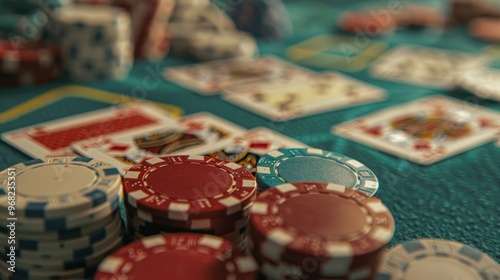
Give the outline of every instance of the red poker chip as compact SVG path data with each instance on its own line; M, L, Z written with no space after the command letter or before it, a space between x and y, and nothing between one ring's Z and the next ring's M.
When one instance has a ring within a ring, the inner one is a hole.
M223 161L204 156L172 156L153 158L135 165L125 174L123 182L126 201L132 207L143 210L156 216L181 221L188 221L191 217L204 218L202 217L214 218L226 216L239 212L252 203L255 197L256 189L255 179L251 173L243 167L235 163Z
M225 229L233 227L237 223L244 221L248 222L249 217L250 213L250 207L245 208L241 211L228 216L224 216L219 218L202 218L198 219L194 218L187 221L179 221L173 220L163 217L159 217L150 214L142 210L132 207L125 203L125 208L128 214L134 216L143 221L155 224L179 228L192 229L201 229L199 230L208 229L206 230L215 229Z
M59 48L55 45L40 42L22 43L7 41L0 41L0 72L7 74L16 74L24 70L36 70L43 69L39 72L43 74L44 69L50 70L58 62L59 56Z
M238 236L246 231L248 224L248 220L244 219L236 221L233 223L225 225L224 227L208 229L191 229L187 227L178 227L170 225L152 223L145 221L138 217L128 213L127 217L129 224L134 230L151 235L163 233L179 233L186 232L208 234L219 236L227 236L233 238Z
M44 84L52 82L57 79L60 73L59 69L55 64L50 67L45 69L41 68L37 69L24 69L19 71L15 74L9 74L0 72L0 86L7 87L20 87L35 86Z
M95 280L134 279L163 280L168 274L168 279L185 280L201 279L214 280L232 279L237 280L255 280L257 265L252 258L244 255L229 242L215 236L196 234L173 234L171 235L156 235L139 240L119 249L104 259L99 266L94 277Z
M341 15L339 22L340 29L346 32L355 33L359 33L371 35L381 35L393 33L396 28L396 19L390 19L389 21L382 23L376 18L372 15L367 12L346 12Z
M377 265L386 245L390 242L395 230L394 221L392 215L379 199L340 185L320 183L291 183L276 186L261 193L252 206L248 233L252 240L253 248L257 259L262 258L275 263L282 261L297 265L301 265L312 258L316 261L317 269L308 274L326 278L339 277L348 277L350 273L360 268L369 269L371 273L375 273ZM351 261L345 263L346 258Z

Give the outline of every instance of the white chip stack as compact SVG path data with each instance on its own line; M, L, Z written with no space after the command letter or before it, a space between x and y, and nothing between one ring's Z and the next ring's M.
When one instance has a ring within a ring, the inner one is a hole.
M243 57L253 57L259 52L254 38L249 34L237 30L235 24L227 14L222 10L211 4L209 0L177 0L176 6L169 25L169 29L172 41L171 44L172 52L176 54L183 54L191 56L201 61Z
M54 24L61 50L61 56L64 70L72 80L87 81L107 79L125 79L133 65L133 56L134 48L132 38L131 19L128 13L120 8L108 6L82 5L63 6L55 13Z

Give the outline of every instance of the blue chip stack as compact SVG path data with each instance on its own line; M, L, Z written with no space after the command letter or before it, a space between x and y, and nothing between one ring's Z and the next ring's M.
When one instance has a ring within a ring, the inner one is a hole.
M37 159L20 163L0 172L0 218L5 221L10 217L16 217L12 224L0 226L0 279L88 279L103 258L122 245L123 228L119 210L122 188L120 175L117 169L107 164L85 157L54 157L56 158ZM15 205L11 198L15 189ZM15 262L15 271L8 270Z
M281 0L244 0L230 11L230 15L239 30L247 32L252 34L256 37L273 40L279 40L290 36L292 32L292 25L287 11Z
M64 70L72 80L83 81L90 81L108 79L125 79L133 65L133 56L134 50L130 15L123 9L109 6L89 5L82 4L63 7L58 10L54 18L54 31L57 35L57 40L61 48L61 55Z

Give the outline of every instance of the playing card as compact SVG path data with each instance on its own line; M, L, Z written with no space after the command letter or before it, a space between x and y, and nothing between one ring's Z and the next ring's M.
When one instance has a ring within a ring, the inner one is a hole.
M288 63L283 60L273 56L265 56L256 58L243 58L215 61L191 65L166 68L164 72L165 79L173 82L206 95L214 94L224 89L242 84L278 78L293 80L307 77L311 72L298 66Z
M92 138L97 138L108 135L118 136L129 133L138 132L145 129L160 128L165 125L175 123L175 120L170 117L163 111L151 104L144 102L135 102L122 106L112 107L92 112L77 115L55 120L8 132L2 134L2 139L6 142L34 158L76 155L70 148L71 143Z
M386 109L337 125L332 128L333 133L359 142L386 152L424 165L431 164L449 157L494 140L500 132L500 113L444 96L436 95Z
M271 151L283 148L303 148L308 147L307 145L276 132L263 127L259 127L251 130L244 134L237 136L229 143L218 145L213 145L208 148L202 148L191 150L191 154L203 155L227 161L231 161L240 164L253 173L255 173L258 160L264 155Z
M375 61L371 69L371 76L378 78L403 83L425 86L449 89L454 88L456 76L463 69L480 67L488 62L488 56L468 53L431 48L407 45L403 45L391 50Z
M335 72L324 72L312 75L307 80L287 82L269 82L255 83L232 88L225 91L224 99L230 102L273 120L287 120L330 110L342 108L359 104L380 101L386 97L385 90L356 80Z
M471 93L479 97L493 100L500 101L500 71L491 69L481 68L473 68L471 69L466 69L458 74L456 79L456 83L458 87Z
M184 117L179 120L178 124L160 129L144 131L139 133L125 135L118 137L102 137L91 146L87 145L86 141L73 144L72 148L80 153L109 163L119 168L120 172L123 174L133 165L149 158L166 155L187 154L191 154L191 150L200 149L206 149L212 146L220 146L231 142L231 139L246 132L246 130L238 126L213 115L208 113L199 113L193 115Z

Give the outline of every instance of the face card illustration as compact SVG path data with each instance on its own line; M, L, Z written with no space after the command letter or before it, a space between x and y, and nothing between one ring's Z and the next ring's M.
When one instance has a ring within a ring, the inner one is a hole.
M500 131L500 113L493 111L440 95L436 95L386 109L334 126L332 132L338 135L364 144L423 165L428 165L494 140Z
M311 72L305 69L287 62L274 56L266 56L255 58L244 58L215 61L191 65L166 68L164 72L165 79L173 82L206 95L214 94L224 89L242 84L278 78L292 80L302 77L307 77Z
M89 149L84 149L80 143L76 143L73 148L78 151L84 151L87 156L96 158L105 161L118 167L123 175L132 165L150 158L160 156L182 154L191 154L191 150L200 149L205 149L214 145L222 145L230 142L232 138L244 133L247 131L236 125L208 113L200 113L193 115L181 118L175 126L165 127L160 130L156 129L141 133L111 138L101 141L99 146L94 146Z
M360 104L373 102L382 100L386 97L385 90L356 80L335 72L323 72L312 76L308 79L300 82L269 82L259 83L237 87L227 90L224 99L230 102L273 120L279 121L296 118L330 110L343 108Z
M175 120L170 117L163 111L152 104L144 102L135 102L122 106L114 107L55 120L8 132L2 134L2 139L6 142L34 158L75 155L75 153L69 148L72 143L89 139L97 139L104 136L118 136L131 133L138 132L148 129L160 128L166 125L175 123Z
M479 67L485 65L488 61L488 56L452 51L407 45L403 45L391 50L375 61L371 69L371 75L376 78L402 83L406 83L423 86L450 89L454 87L456 76L463 69Z
M234 137L230 143L213 147L192 150L191 153L199 155L203 155L227 161L231 161L240 164L253 173L255 173L258 160L264 155L271 151L283 148L300 148L309 147L303 143L276 132L263 127L259 127L251 130L244 134Z

